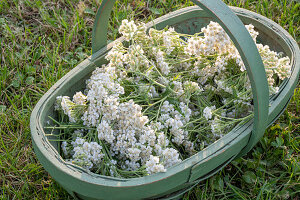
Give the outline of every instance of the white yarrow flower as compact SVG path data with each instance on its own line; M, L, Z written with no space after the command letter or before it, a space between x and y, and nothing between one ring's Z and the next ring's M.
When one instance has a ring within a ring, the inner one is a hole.
M206 119L207 120L211 119L213 114L213 112L212 114L213 110L217 109L216 108L215 106L210 106L212 107L205 107L205 109L203 111L203 115Z

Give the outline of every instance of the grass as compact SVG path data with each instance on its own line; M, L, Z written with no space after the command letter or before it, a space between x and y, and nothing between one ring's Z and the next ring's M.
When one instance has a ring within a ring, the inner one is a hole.
M49 175L43 168L36 158L32 148L29 125L29 118L34 106L44 93L58 80L81 61L91 54L91 34L93 22L96 11L100 4L98 0L83 1L79 0L0 0L0 61L1 65L0 70L0 199L72 199ZM299 85L286 111L266 132L264 137L260 141L247 155L232 162L221 171L209 179L202 182L183 197L186 199L299 199L300 183L299 145L300 141L300 90ZM122 20L126 18L138 18L144 21L148 21L175 10L192 4L186 0L155 0L151 1L131 0L124 0L116 2L109 27L109 37L111 41L117 38L117 28ZM300 45L300 4L295 1L281 0L225 0L226 4L242 7L257 12L277 22L289 32Z

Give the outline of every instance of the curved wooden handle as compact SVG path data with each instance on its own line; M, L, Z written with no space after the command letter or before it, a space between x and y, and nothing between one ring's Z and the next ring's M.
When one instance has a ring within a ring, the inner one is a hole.
M250 137L248 145L242 150L241 154L248 153L263 135L267 125L268 114L269 110L269 93L268 84L264 67L260 56L255 44L249 33L239 18L233 13L229 7L220 0L191 0L197 5L210 14L223 28L230 37L238 50L245 65L251 83L254 105L254 123L251 137ZM116 0L103 0L101 5L96 15L96 18L93 29L92 44L92 52L94 53L107 45L107 35L109 18L113 7Z

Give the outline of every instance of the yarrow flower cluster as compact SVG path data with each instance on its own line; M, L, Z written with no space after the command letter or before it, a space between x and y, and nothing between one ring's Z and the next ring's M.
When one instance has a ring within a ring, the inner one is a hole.
M148 33L144 23L136 24L132 21L124 20L119 30L127 44L116 42L112 49L105 55L108 63L94 70L91 76L86 82L86 90L82 92L76 92L72 99L68 96L58 96L55 107L60 116L56 127L64 131L60 134L62 155L66 160L93 172L109 176L130 178L165 172L169 168L201 150L227 133L235 126L248 120L253 116L252 92L250 82L240 55L229 37L219 24L215 22L211 22L198 33L194 35L181 34L168 27L162 30L149 29ZM281 81L290 76L291 71L290 60L273 51L266 45L256 44L265 65L271 94L277 94ZM254 25L245 25L255 43L259 33L255 30Z
M79 165L89 170L94 168L101 163L102 159L105 156L102 152L102 146L100 145L96 142L88 142L86 141L82 138L77 137L75 140L71 142L71 146L68 147L69 144L65 141L63 142L61 146L65 157L71 156L72 158L70 161L75 164ZM72 149L71 151L69 150Z

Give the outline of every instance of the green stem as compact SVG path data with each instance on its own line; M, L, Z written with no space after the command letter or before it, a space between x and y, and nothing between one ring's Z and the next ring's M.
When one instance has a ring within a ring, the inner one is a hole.
M150 106L146 108L143 112L143 114L150 108L157 104L166 100L170 95L171 94L168 95L162 99L158 101L156 101L155 103L148 105Z

